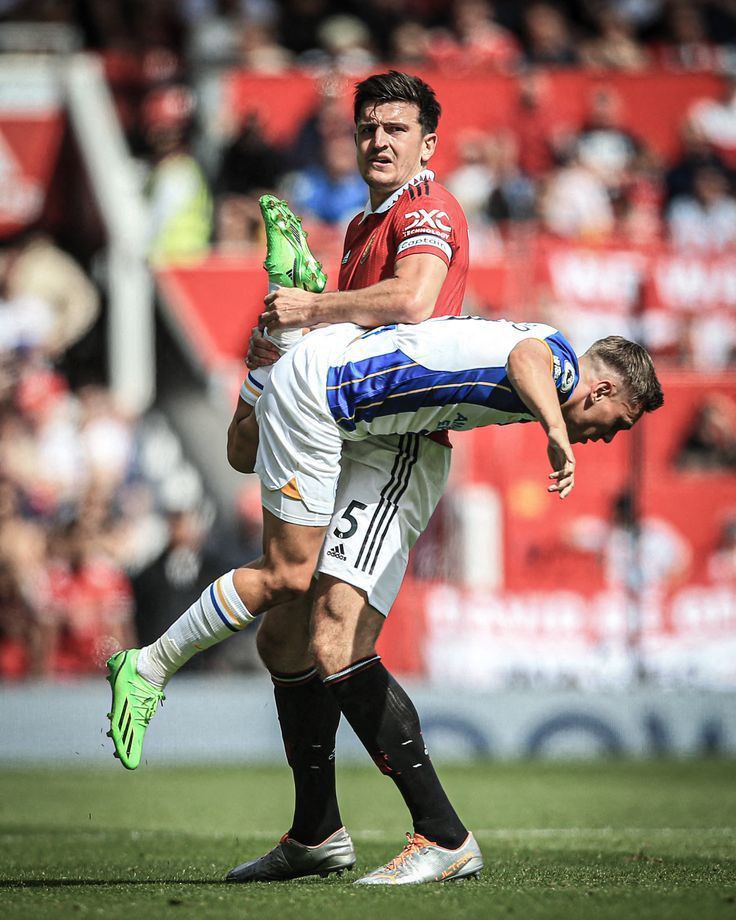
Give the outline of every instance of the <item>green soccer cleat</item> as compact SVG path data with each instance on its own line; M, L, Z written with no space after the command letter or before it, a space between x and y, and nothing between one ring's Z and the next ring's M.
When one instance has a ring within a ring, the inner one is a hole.
M137 673L136 666L140 649L131 649L117 652L106 662L109 672L108 679L112 689L112 710L108 715L112 728L106 733L113 741L115 748L114 756L119 759L126 769L133 770L137 768L141 760L143 740L149 723L156 711L159 702L163 703L166 695Z
M295 216L286 202L272 195L264 195L258 200L265 225L267 242L267 254L264 266L272 282L284 287L297 287L315 293L322 292L328 280L321 265L312 254L307 243L307 234L301 226L301 219Z

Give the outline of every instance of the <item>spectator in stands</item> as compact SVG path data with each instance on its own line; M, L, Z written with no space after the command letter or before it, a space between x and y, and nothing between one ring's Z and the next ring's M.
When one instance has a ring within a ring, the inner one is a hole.
M426 66L429 59L430 47L433 40L429 30L422 23L412 20L408 20L396 26L390 33L390 44L387 59L404 71L410 72L415 68Z
M241 50L241 31L243 27L244 14L240 0L216 0L216 2L183 4L189 19L187 56L193 67L200 70L238 66Z
M320 164L322 160L324 145L330 139L337 137L353 137L351 126L352 118L347 101L342 91L345 87L344 81L327 78L320 81L318 100L315 107L298 127L294 143L287 152L286 162L289 169L296 170Z
M736 580L736 517L732 512L723 523L716 546L707 561L706 568L708 579L712 582L733 584Z
M8 476L0 479L0 677L44 676L51 671L54 627L49 615L45 571L46 537L42 525L24 517L22 492Z
M331 0L282 0L279 25L278 43L297 56L316 48L319 44L317 35L320 24L329 16L331 9Z
M215 552L208 541L209 523L203 509L198 507L170 509L168 516L168 538L161 552L135 576L133 583L136 605L136 625L140 643L149 642L169 627L178 616L182 607L196 599L221 570L223 562L222 548ZM255 661L254 636L244 635L237 637L231 649L221 646L207 650L201 655L196 667L220 670L240 670L251 667ZM232 558L235 564L248 556L239 555L236 561L233 550L246 548L231 546L226 558Z
M212 206L209 188L201 169L189 148L189 139L194 117L194 96L187 87L176 85L154 89L144 99L142 114L146 140L153 158L153 164L147 181L147 193L150 205L150 259L156 264L200 257L208 251L212 224Z
M553 113L554 102L548 77L542 70L529 69L518 77L518 94L515 107L509 120L509 126L516 136L519 150L519 166L526 175L537 181L545 177L554 167L558 161L572 145L572 130L564 125Z
M687 0L678 0L669 4L666 14L667 35L664 42L658 47L658 62L661 66L671 70L704 71L720 69L719 50L716 44L709 39L705 20L701 6Z
M623 125L623 100L615 88L607 84L594 87L589 97L587 112L576 142L579 161L603 182L612 201L616 201L622 195L625 184L629 181L630 173L637 161L645 157L644 145Z
M560 9L550 3L536 2L529 6L524 14L525 34L525 58L530 65L546 66L571 67L577 64L579 59L568 23Z
M536 213L535 187L531 179L520 169L518 143L513 133L507 130L495 134L490 150L490 161L494 179L493 187L486 206L486 213L493 222L504 225L507 221L522 222L530 220Z
M356 16L342 13L336 13L325 18L318 26L316 35L317 45L301 56L297 62L302 68L349 74L358 74L371 68L376 60L370 31L364 22Z
M237 249L262 244L262 223L258 202L261 194L274 191L282 174L282 157L280 152L265 139L259 114L254 111L246 115L225 148L214 184L216 199L216 226L215 235L219 248Z
M452 14L452 30L435 30L430 40L427 55L430 65L455 74L486 72L513 73L521 61L521 46L513 34L495 21L493 6L486 0L456 0Z
M719 170L728 176L729 171L722 157L708 142L702 128L694 118L688 117L683 120L680 133L682 144L682 150L679 157L670 167L666 175L667 203L680 196L692 196L694 192L695 178L696 172L703 167Z
M133 462L134 436L131 420L116 405L109 390L101 386L89 385L79 390L77 395L78 403L77 417L78 435L84 456L89 482L108 495L116 493L127 479Z
M685 249L693 248L703 252L717 252L736 244L736 201L730 192L727 179L721 170L706 166L697 169L694 175L693 194L679 196L673 200L667 211L668 233L674 246Z
M98 670L112 650L123 647L135 637L133 618L133 597L130 583L122 570L103 553L96 524L83 519L59 526L52 539L52 554L48 571L50 602L56 618L55 668L61 672L81 673Z
M614 212L606 187L599 177L573 155L562 167L550 176L542 193L540 208L544 226L554 234L567 239L586 242L606 240L611 236L615 225Z
M0 557L0 679L13 679L23 677L40 678L48 675L50 669L49 632L42 617L23 594L15 573L8 562Z
M94 286L78 264L47 236L39 233L21 233L13 239L5 242L0 249L0 296L5 303L4 310L13 310L16 315L13 325L18 337L13 344L0 334L0 347L11 348L21 345L41 346L51 356L58 357L87 333L99 316L99 297Z
M323 146L322 162L318 165L308 167L285 178L286 197L298 213L315 217L329 224L344 225L365 205L365 185L355 166L355 143L349 136L339 135L325 139Z
M624 16L622 11L609 4L599 4L592 12L598 35L583 43L581 50L581 62L587 66L596 69L606 69L630 72L641 70L649 64L649 56L646 50L636 39L634 24Z
M605 582L608 587L619 590L643 591L662 590L673 587L687 575L693 552L688 542L671 523L659 517L646 515L639 517L630 491L625 490L615 495L612 501L609 520L590 516L578 518L568 531L567 540L572 547L596 554L603 565Z
M736 77L732 76L726 81L721 99L705 98L697 101L691 106L689 114L695 128L700 130L704 138L723 159L728 167L732 169L736 168Z
M480 130L468 128L458 134L456 141L458 165L447 177L446 186L458 200L467 218L471 232L486 221L486 208L495 184L495 176L491 164L491 136Z
M730 397L724 394L712 393L706 397L699 407L678 454L676 460L677 467L693 470L727 470L736 468L736 402Z
M274 24L268 21L249 18L242 23L239 33L239 66L256 73L269 74L277 74L285 71L292 65L292 54L276 41L276 29Z

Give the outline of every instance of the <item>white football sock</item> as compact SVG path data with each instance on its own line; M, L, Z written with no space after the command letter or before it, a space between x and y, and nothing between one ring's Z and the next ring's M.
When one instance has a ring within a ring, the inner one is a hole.
M263 337L275 345L282 355L302 339L302 328L293 328L295 329L277 330L272 333L267 330L263 333ZM271 372L274 365L269 365L249 371L249 377L259 385L262 390ZM269 280L268 289L268 293L278 290L281 286Z
M233 580L234 569L206 588L198 600L154 643L141 649L137 664L138 673L159 689L163 688L171 677L196 653L212 646L244 628L255 619L250 613L236 591Z

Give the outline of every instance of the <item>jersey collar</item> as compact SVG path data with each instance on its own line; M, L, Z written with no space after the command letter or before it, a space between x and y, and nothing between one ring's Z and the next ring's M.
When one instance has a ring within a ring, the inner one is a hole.
M424 180L434 180L435 175L432 170L426 169L421 171L410 180L398 189L380 205L374 211L371 207L369 199L364 210L361 223L369 216L373 214L382 214L389 210L398 200L406 189L411 185L415 185Z

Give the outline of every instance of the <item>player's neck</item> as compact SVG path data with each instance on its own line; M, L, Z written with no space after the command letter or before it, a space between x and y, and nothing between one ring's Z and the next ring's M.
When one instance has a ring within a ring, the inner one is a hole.
M403 181L391 188L369 186L369 197L371 209L373 212L379 207L400 189L409 184L418 175L428 168L428 165L420 163Z

